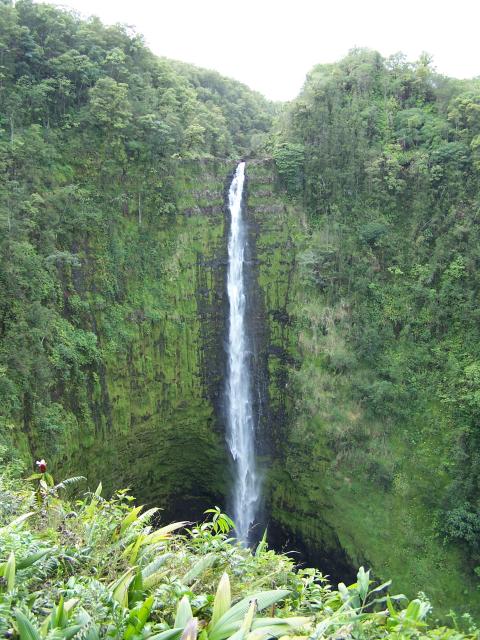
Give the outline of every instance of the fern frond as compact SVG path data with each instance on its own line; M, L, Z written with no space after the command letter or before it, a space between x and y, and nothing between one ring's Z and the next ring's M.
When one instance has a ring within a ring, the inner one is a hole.
M139 515L137 519L136 523L144 523L149 522L151 518L155 513L159 511L159 510L160 509L155 507L147 510Z
M68 478L67 478L62 481L54 486L54 490L64 489L69 486L75 484L77 484L82 481L87 479L83 476L76 476Z

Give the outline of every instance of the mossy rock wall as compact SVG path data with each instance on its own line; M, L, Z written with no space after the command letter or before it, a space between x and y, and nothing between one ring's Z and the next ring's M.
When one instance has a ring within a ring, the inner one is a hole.
M438 459L448 459L449 437L448 425L441 423L438 408L430 401L408 421L376 418L358 401L349 372L355 357L342 331L351 311L346 303L333 306L322 296L318 285L312 286L307 266L314 237L308 225L303 223L302 207L285 198L284 214L266 219L257 241L258 253L266 262L260 266L259 280L266 294L268 315L269 355L270 439L272 446L264 487L270 542L277 548L300 552L299 561L319 567L335 581L354 581L359 565L370 568L379 580L393 579L393 590L413 598L423 590L431 600L436 614L445 617L450 608L479 615L478 583L471 560L461 545L447 544L439 534L434 515L450 478L438 464ZM289 244L271 254L266 246L283 224L291 229ZM280 285L274 273L282 273Z
M228 481L228 468L222 428L217 416L223 363L224 285L226 261L224 210L225 179L232 165L226 162L191 160L177 163L174 175L168 177L171 205L168 211L158 212L147 204L140 218L136 210L115 219L97 234L85 235L80 232L73 239L80 264L65 275L65 294L83 308L83 327L96 333L101 358L86 373L84 387L76 388L67 381L59 382L50 406L62 428L54 430L51 417L45 430L35 415L19 430L16 443L26 456L45 457L57 477L72 473L85 475L91 487L101 480L107 493L119 487L129 487L140 501L163 506L169 518L181 514L196 517L206 507L222 500ZM103 293L111 289L109 298Z
M292 399L288 385L289 370L293 362L295 350L295 338L290 315L296 292L297 280L296 270L297 248L302 232L301 220L297 212L285 199L276 181L273 162L269 160L249 160L246 167L246 204L245 215L248 237L246 273L248 298L247 328L251 342L255 413L258 417L256 446L258 470L266 487L268 472L274 458L280 454L285 434L291 419ZM268 508L260 507L258 533L261 537L263 532L262 525L268 521Z
M231 485L229 457L225 445L223 399L226 357L225 350L228 306L225 293L228 223L224 197L236 162L193 161L179 162L169 179L172 207L159 213L147 204L141 222L133 209L95 234L77 233L75 249L81 264L65 273L66 314L73 304L83 310L83 326L97 335L101 358L87 370L83 387L61 380L52 395L48 417L36 416L24 421L15 442L25 457L47 457L56 476L83 473L92 489L102 479L106 493L127 485L142 503L162 505L165 518L199 518L206 507L216 504L227 506ZM412 596L424 589L442 615L450 605L475 612L475 580L468 574L462 549L445 546L435 533L429 506L433 498L418 458L410 455L404 435L416 430L414 423L385 438L382 424L372 422L352 399L348 377L333 372L327 361L333 350L348 357L348 347L336 333L334 317L326 333L321 328L323 320L332 310L313 295L302 268L310 240L302 208L286 198L278 185L271 161L247 161L248 282L252 313L248 320L252 343L256 407L259 415L257 447L265 502L261 519L268 523L270 542L278 548L300 549L303 558L336 578L348 579L361 563L372 568L379 578L395 577L394 589ZM378 462L378 469L363 469L361 450L342 457L332 444L332 436L354 427L379 449L370 453ZM434 458L423 457L423 468L434 477ZM397 470L392 482L383 471L389 465ZM110 298L100 294L111 287Z
M140 218L135 201L126 204L123 215L115 214L95 233L74 232L72 245L80 263L64 273L65 316L75 304L75 318L82 317L82 327L95 333L101 356L95 365L86 368L84 385L61 379L51 395L47 418L42 422L34 409L16 433L16 444L26 459L46 457L56 477L80 473L86 476L91 489L101 480L106 494L119 487L129 487L140 502L161 505L167 517L200 517L203 509L217 503L227 506L231 487L230 463L224 436L224 397L228 303L226 295L227 243L230 220L224 205L235 161L193 160L176 162L174 173L166 178L162 189L169 188L170 207L159 212L147 200ZM281 447L281 430L287 426L287 372L292 357L289 310L293 289L299 220L277 192L271 161L248 161L246 215L248 228L250 318L256 410L259 416L258 446L261 469L267 469L275 452Z

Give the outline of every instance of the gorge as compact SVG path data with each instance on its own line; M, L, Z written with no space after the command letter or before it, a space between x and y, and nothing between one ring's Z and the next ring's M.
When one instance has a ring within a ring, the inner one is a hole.
M0 91L0 456L3 465L46 459L56 478L82 474L92 492L101 480L105 496L128 486L141 504L162 507L161 520L202 520L204 510L217 504L235 518L239 540L259 539L265 528L272 547L303 552L301 558L338 580L352 578L362 563L409 597L426 591L440 617L453 610L479 615L480 518L478 457L480 404L479 261L480 88L478 80L462 81L438 76L425 58L411 64L399 56L385 59L373 51L355 50L338 63L314 67L299 97L289 105L273 105L247 87L210 71L153 56L136 35L46 5L22 1L0 4L2 82Z

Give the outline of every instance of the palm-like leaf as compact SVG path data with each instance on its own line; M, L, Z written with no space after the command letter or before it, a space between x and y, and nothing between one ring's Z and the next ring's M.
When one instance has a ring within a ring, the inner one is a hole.
M217 555L211 553L204 556L197 561L185 575L183 578L184 585L189 585L201 575L205 571L213 565L217 559Z
M17 609L15 612L16 624L20 638L20 640L41 640L41 636L39 631L34 626L27 616L21 611Z
M62 481L53 487L54 490L58 490L67 488L69 486L80 483L80 482L85 480L87 479L83 476L76 476L68 478L67 478Z
M231 608L231 591L229 578L227 573L223 573L216 592L212 616L209 626L210 630L214 628L223 615Z
M189 600L187 596L184 596L180 601L178 605L174 625L174 627L179 628L184 628L187 624L193 617L191 606Z
M275 590L261 592L245 598L232 607L218 619L215 625L212 625L209 632L209 640L223 640L237 631L241 625L241 621L246 614L250 606L252 600L256 601L258 612L270 606L289 595L290 590Z

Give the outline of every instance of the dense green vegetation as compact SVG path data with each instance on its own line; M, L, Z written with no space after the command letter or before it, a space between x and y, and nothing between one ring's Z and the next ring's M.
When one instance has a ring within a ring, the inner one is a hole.
M451 608L479 613L480 518L479 433L480 404L479 253L480 83L446 79L434 73L426 57L411 65L399 56L386 60L370 51L355 51L338 64L315 67L299 97L272 123L274 109L260 95L216 73L152 56L137 34L47 6L21 0L0 3L0 444L7 460L47 457L61 474L81 472L92 483L104 478L105 494L130 485L143 502L158 504L171 516L196 518L208 505L224 503L230 481L221 422L224 323L225 231L223 208L225 183L238 157L247 157L250 229L256 281L251 285L257 311L251 327L258 342L258 388L263 398L261 457L266 463L265 499L275 530L303 549L316 565L367 566L411 597L424 590L432 600L435 614L445 616ZM263 550L256 556L228 544L211 522L190 535L160 541L169 557L160 587L141 591L138 576L156 551L147 544L141 562L123 552L148 523L134 515L118 536L129 509L124 493L109 502L91 494L77 504L60 501L61 488L23 489L9 471L2 481L0 557L6 626L23 625L13 606L29 613L36 629L56 605L50 625L88 625L116 637L148 637L174 624L178 602L186 592L198 617L208 622L216 586L224 569L231 574L235 598L265 588L288 588L292 593L279 606L278 615L314 615L314 636L350 633L353 637L423 635L424 600L405 613L363 615L356 588L332 591L316 573L293 574L290 561ZM185 582L186 566L198 560L207 573L191 585ZM148 615L150 627L127 631L128 620ZM77 599L70 613L62 612L61 597ZM35 511L24 523L8 525L19 513ZM48 553L23 568L24 560L46 548ZM424 631L435 637L458 637L452 631ZM47 582L46 596L38 595L40 581Z
M426 57L412 65L399 56L384 61L378 53L354 51L338 64L318 66L310 73L300 97L292 103L276 133L274 156L282 180L293 199L305 204L310 234L299 261L307 291L300 296L294 312L300 336L299 368L293 375L296 420L272 486L274 508L286 527L308 541L311 550L322 539L332 546L331 530L352 559L367 558L379 572L395 575L403 588L425 588L443 608L455 589L467 589L478 603L478 567L480 563L479 386L480 347L479 292L480 83L447 79L433 72ZM322 532L313 515L318 504L330 529Z
M0 479L0 577L0 632L3 636L31 640L46 638L122 638L126 640L196 640L197 636L205 640L259 640L293 635L297 638L433 638L458 640L479 637L479 632L468 617L455 621L458 628L430 627L430 606L425 597L406 602L404 597L386 595L389 584L377 585L361 567L355 584L334 590L318 571L307 569L295 572L292 560L268 550L264 539L253 552L235 545L227 536L232 522L217 509L212 509L212 519L185 529L185 522L161 525L152 530L151 522L157 510L131 506L132 498L121 490L110 500L103 499L101 486L70 501L61 496L82 479L76 478L56 484L48 472L33 474L28 484L20 480L18 463L3 467Z

